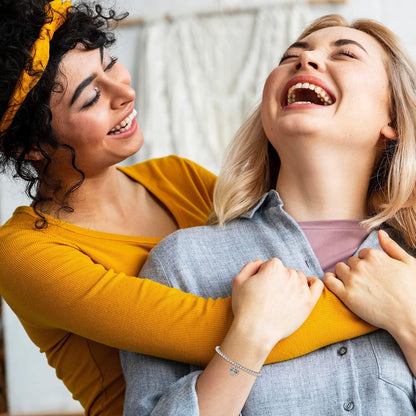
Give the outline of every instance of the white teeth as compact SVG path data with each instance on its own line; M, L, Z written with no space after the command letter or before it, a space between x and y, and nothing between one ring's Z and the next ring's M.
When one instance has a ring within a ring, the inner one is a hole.
M308 101L296 101L296 96L295 91L298 89L308 89L315 92L318 97L323 105L329 105L333 103L333 102L329 95L323 88L307 82L303 83L300 82L289 88L287 96L287 105L294 104L294 103L299 104L312 104Z
M132 113L110 130L109 134L119 134L130 129L134 118L137 114L137 110L133 109Z

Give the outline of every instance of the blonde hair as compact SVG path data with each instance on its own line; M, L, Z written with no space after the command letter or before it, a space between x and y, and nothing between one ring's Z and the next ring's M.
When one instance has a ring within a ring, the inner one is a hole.
M395 35L382 24L366 19L359 19L350 24L340 15L327 15L316 20L301 33L299 40L320 29L337 26L353 28L366 33L376 39L387 54L386 69L389 80L391 102L390 107L391 126L395 129L398 139L387 144L379 162L375 167L369 186L367 199L369 218L362 222L370 230L386 222L400 232L411 247L416 248L416 104L416 69L404 51ZM223 224L236 218L256 205L264 193L275 187L280 163L277 153L269 143L261 123L260 105L241 127L228 147L214 193L214 209L208 220L209 224Z

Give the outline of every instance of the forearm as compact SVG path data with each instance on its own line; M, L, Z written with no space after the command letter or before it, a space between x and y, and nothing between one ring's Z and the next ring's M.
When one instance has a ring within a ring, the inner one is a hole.
M161 293L166 289L161 286L158 290L153 283L147 281L140 293L140 312L136 311L136 319L139 318L143 336L135 336L132 344L121 348L205 367L214 354L214 347L221 344L233 320L231 298L222 298L205 300L196 296L179 292ZM286 360L303 355L332 343L365 334L375 329L358 318L342 304L339 299L326 289L323 293L309 319L294 333L280 342L278 348L274 348L266 360L267 364ZM189 290L179 277L182 272L174 257L175 246L163 247L167 244L166 240L149 254L148 260L141 273L141 278L156 279L163 284ZM210 278L209 276L187 276L188 281ZM166 317L161 321L160 316ZM140 344L146 343L145 348Z
M247 399L255 380L253 373L260 369L269 353L276 343L293 333L306 319L315 305L323 288L322 282L315 278L308 278L301 272L286 268L279 259L271 259L264 263L257 261L246 264L233 281L233 308L235 315L233 323L222 344L223 352L234 361L245 367L238 374L232 375L229 363L222 357L214 357L196 384L200 412L202 416L238 415Z
M126 398L129 391L138 391L143 400L134 400L126 403L149 403L152 408L171 409L186 405L188 400L192 405L193 413L184 412L176 414L194 414L195 410L203 415L238 415L243 407L255 381L255 372L261 368L268 354L275 344L295 331L305 320L315 305L323 289L322 282L315 278L307 278L302 272L288 269L277 259L271 259L264 263L260 260L246 264L233 281L233 309L235 316L233 323L221 345L225 354L245 368L233 376L230 371L230 364L220 356L214 357L195 385L187 382L188 376L186 371L180 372L171 367L172 380L177 382L172 384L167 378L169 371L161 371L156 373L163 375L163 380L158 381L155 388L146 387L148 394L139 386L134 386L134 381L149 383L144 376L145 358L135 355L138 372L124 360L123 365L127 386ZM181 374L186 384L181 385ZM169 360L170 367L175 365ZM183 400L185 391L187 399ZM214 354L214 346L210 353ZM151 397L150 403L146 396Z
M196 390L198 397L199 410L201 416L227 416L238 415L243 407L248 397L256 379L256 375L248 373L241 369L233 370L234 366L218 354L215 355L210 362L199 378L196 385ZM233 324L221 345L221 351L232 360L253 371L259 372L272 346L255 340L237 325Z
M304 355L328 345L352 338L367 334L378 329L364 321L347 308L330 290L324 288L322 294L313 310L307 319L300 328L287 338L281 340L272 350L266 360L266 364L288 360Z
M255 380L255 377L241 371L236 376L231 376L229 370L230 364L217 354L202 373L198 371L190 372L190 367L186 365L126 351L121 351L121 358L126 384L126 393L124 407L125 416L147 415L162 416L174 416L178 415L197 416L213 415L218 416L229 416L238 415L245 402ZM244 342L244 338L234 334L231 339L236 343L230 343L230 337L226 338L222 346L225 352L236 361L246 366L253 365L253 369L259 369L267 353L260 354L256 360L250 358L247 363L242 360L252 357L252 350ZM259 366L254 367L255 363Z

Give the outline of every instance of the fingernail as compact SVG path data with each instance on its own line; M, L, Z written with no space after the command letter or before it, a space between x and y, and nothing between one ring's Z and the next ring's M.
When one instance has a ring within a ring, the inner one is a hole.
M383 230L380 230L380 232L383 236L384 237L389 238L389 236L387 232Z

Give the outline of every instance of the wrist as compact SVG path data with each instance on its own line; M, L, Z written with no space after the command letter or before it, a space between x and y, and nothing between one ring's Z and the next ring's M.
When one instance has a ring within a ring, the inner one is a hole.
M215 349L216 353L222 358L230 364L231 364L230 369L231 374L234 375L240 373L240 370L243 371L248 374L255 377L261 376L261 372L253 370L241 365L242 364L238 363L229 357L221 350L220 346L216 346Z
M233 322L221 345L221 350L229 357L243 365L256 371L260 371L263 364L276 342L272 342L254 331L250 331L248 326Z
M416 348L416 322L412 325L395 325L391 330L387 329L388 331L393 337L400 346L403 351Z
M261 322L255 317L251 317L254 319L240 319L235 317L230 328L229 333L236 337L240 338L248 345L252 348L266 354L268 354L278 342L285 338L282 333L279 333L279 329L275 326L272 327L263 321Z

